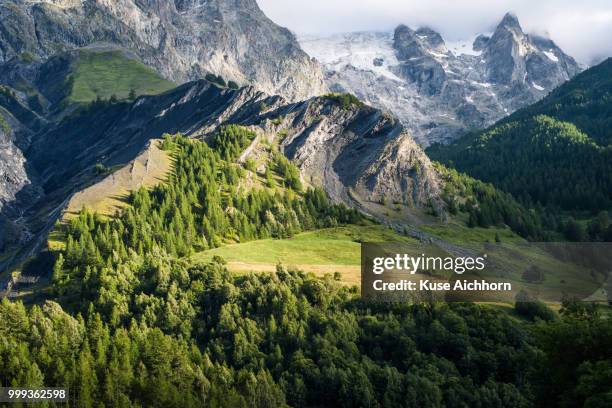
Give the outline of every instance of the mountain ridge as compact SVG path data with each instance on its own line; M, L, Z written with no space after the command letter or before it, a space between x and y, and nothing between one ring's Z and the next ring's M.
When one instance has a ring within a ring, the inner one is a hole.
M303 48L313 56L320 59L326 68L326 82L334 92L349 92L378 108L389 110L397 116L421 145L451 140L472 129L486 127L515 110L538 100L551 90L580 71L580 66L549 39L523 33L516 16L508 14L501 20L492 36L480 35L470 42L445 42L440 34L428 27L414 29L402 24L391 33L373 33L367 32L338 34L327 37L304 37L300 39Z
M588 69L556 89L539 102L516 112L492 126L481 131L468 134L447 146L433 145L427 151L432 158L482 180L491 183L512 194L529 207L545 207L549 217L557 216L562 218L550 223L573 240L586 240L588 236L584 227L566 218L573 217L586 218L589 222L596 216L593 226L589 228L590 239L603 240L608 227L606 215L597 215L612 210L612 179L612 134L609 129L612 111L608 102L612 93L612 58Z
M71 195L99 179L93 164L111 168L126 164L140 153L149 141L166 133L182 133L193 138L208 138L221 124L232 123L257 129L278 141L280 150L296 163L312 184L323 187L335 203L350 204L374 202L384 199L397 201L407 206L425 207L435 204L442 208L436 174L424 153L403 130L399 122L392 117L356 101L345 102L342 96L332 95L312 98L302 102L290 103L280 96L270 96L252 87L244 87L237 90L221 87L205 80L200 80L182 85L159 95L141 96L135 100L114 103L98 101L80 109L38 132L25 150L29 182L41 192L36 200L18 198L9 205L22 209L25 236L32 237L44 233L48 223ZM389 149L402 154L389 160ZM417 165L420 172L409 171ZM377 165L385 153L385 162ZM394 174L392 179L380 174Z

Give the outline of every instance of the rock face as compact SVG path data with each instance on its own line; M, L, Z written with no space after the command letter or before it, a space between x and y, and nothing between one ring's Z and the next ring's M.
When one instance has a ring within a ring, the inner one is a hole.
M436 172L423 151L405 131L397 119L376 109L366 106L343 107L332 99L323 97L312 99L302 103L285 106L274 111L265 119L282 118L281 125L272 125L267 120L258 125L268 132L286 134L280 143L281 150L300 167L303 176L310 184L322 186L334 201L370 211L367 204L383 200L420 208L433 204L438 204L440 189Z
M165 77L180 83L204 77L209 72L241 84L251 83L269 94L280 94L291 100L298 100L324 93L326 89L319 64L302 51L293 34L286 29L276 25L263 14L254 0L7 0L0 3L0 65L19 55L32 55L45 59L58 52L76 48L114 45L134 51L147 64L154 67Z
M20 149L15 144L13 138L12 131L5 117L0 115L0 125L0 212L5 204L15 199L15 194L23 188L27 182L27 176L25 170L25 159Z
M328 38L305 37L299 40L308 53L323 62L327 70L326 79L331 91L350 92L374 106L392 111L403 123L409 132L423 145L451 140L471 129L486 127L510 113L540 99L553 89L581 71L580 66L549 39L524 33L516 17L508 13L499 24L492 35L479 35L472 41L446 43L438 33L429 28L412 29L404 25L398 26L393 33L361 33L339 34Z
M21 224L23 212L17 202L22 200L26 201L36 199L40 192L32 186L26 170L26 160L17 142L14 129L18 129L19 125L12 115L0 107L0 250L6 246L13 245L29 237L28 233Z

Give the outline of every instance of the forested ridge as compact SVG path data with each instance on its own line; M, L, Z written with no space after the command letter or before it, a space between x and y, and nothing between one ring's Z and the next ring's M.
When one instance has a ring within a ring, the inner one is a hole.
M0 302L0 384L4 386L68 386L73 407L187 407L362 406L451 407L606 406L612 397L610 389L612 324L594 309L567 302L560 316L538 320L539 313L522 314L537 323L482 305L433 303L411 304L373 303L359 300L356 290L342 285L329 275L323 279L278 266L276 273L232 275L221 258L193 265L187 254L222 244L266 237L285 238L300 231L362 221L360 213L329 202L323 191L302 187L297 169L271 146L265 174L254 175L252 162L239 163L235 160L256 135L246 129L228 125L206 143L178 136L166 137L162 147L172 153L176 165L166 184L132 193L129 206L111 219L86 211L58 228L65 238L65 248L57 253L53 274L53 299L27 308L20 302ZM468 192L446 191L451 196L486 194L486 188L476 184Z
M612 57L586 70L552 91L547 97L532 105L518 111L500 122L504 123L540 115L545 115L563 121L572 123L582 132L586 134L601 146L609 146L612 142L612 106L610 102L612 98Z
M513 231L524 238L534 241L550 239L551 231L547 229L547 218L539 213L530 211L520 204L509 194L497 189L491 184L480 181L435 162L435 167L443 182L443 191L441 196L449 213L453 215L464 213L468 215L467 226L472 228L476 226L486 228L493 226L503 227L507 226Z
M161 146L171 152L175 161L175 169L168 182L149 190L141 189L131 194L129 207L116 218L106 219L90 212L85 209L66 226L60 226L66 233L66 249L60 254L54 268L54 285L58 295L75 304L97 297L96 306L107 312L107 317L115 321L128 319L131 314L129 308L131 287L114 287L113 275L139 282L134 270L146 268L145 256L154 253L159 260L168 257L184 257L195 251L216 247L225 242L239 242L261 238L288 238L300 231L358 222L363 218L358 212L339 205L330 204L322 189L302 189L297 169L283 156L271 148L273 159L268 165L265 185L246 186L246 172L254 173L235 162L239 155L255 136L253 132L237 126L230 125L223 128L206 143L188 139L180 135L166 137ZM279 176L278 181L285 186L277 186L271 168ZM150 314L157 315L158 310L154 309Z
M448 146L434 145L426 151L433 159L483 181L492 183L496 187L513 195L521 204L541 214L556 215L547 226L564 234L568 240L612 240L608 211L612 210L612 136L610 122L612 115L612 58L584 72L552 92L540 102L518 111L486 130L468 135ZM585 226L575 222L573 218L592 218L591 225Z

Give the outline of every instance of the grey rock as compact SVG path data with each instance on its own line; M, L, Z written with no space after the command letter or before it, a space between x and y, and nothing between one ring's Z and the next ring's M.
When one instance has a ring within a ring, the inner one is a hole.
M352 93L374 106L393 112L421 145L426 146L432 143L450 141L470 130L486 127L514 111L537 101L558 86L580 72L581 68L574 59L564 53L552 40L524 33L516 16L507 13L491 36L481 34L472 41L460 43L445 43L440 34L429 28L412 29L404 25L398 26L393 33L350 33L318 38L308 37L300 40L304 50L322 61L327 69L326 82L332 91ZM363 55L384 58L383 65L363 64ZM329 49L343 51L336 56Z
M282 151L300 167L303 175L310 184L322 186L334 201L343 203L353 207L360 207L367 203L378 202L383 196L387 200L421 208L434 202L440 202L439 196L440 190L437 175L424 152L405 131L400 122L393 116L367 106L345 109L327 98L315 98L302 103L284 107L273 113L285 117L283 126L279 128L263 128L270 133L281 130L286 134L281 143Z
M0 5L0 64L26 53L45 59L59 52L81 47L117 46L134 51L147 64L154 67L165 77L180 83L201 78L208 72L223 76L227 80L233 80L240 84L250 83L271 94L281 94L291 100L299 100L326 92L320 65L301 50L294 36L290 31L275 24L264 15L254 0L64 0L5 0Z
M483 34L479 34L475 39L472 45L473 50L476 51L481 51L485 49L490 39L490 37Z

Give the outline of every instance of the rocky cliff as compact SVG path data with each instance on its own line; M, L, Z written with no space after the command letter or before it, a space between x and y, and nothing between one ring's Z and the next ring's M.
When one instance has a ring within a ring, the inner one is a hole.
M301 43L305 50L323 62L327 70L326 80L332 91L351 92L374 106L392 111L422 145L451 140L471 129L486 127L501 118L544 97L553 89L580 72L580 66L549 39L524 33L515 15L507 13L491 35L479 35L469 41L445 42L441 35L430 28L424 27L415 30L405 25L398 26L393 33L360 33L340 34L329 37L303 37Z
M323 93L326 89L319 64L302 51L293 34L269 20L258 7L255 0L7 0L0 3L0 65L19 56L37 57L45 59L59 52L82 47L118 46L133 51L146 63L155 68L165 77L179 83L204 77L209 72L241 84L249 83L270 94L280 94L291 100L299 100Z
M283 106L266 115L259 125L265 131L283 135L280 141L281 150L301 168L303 177L311 184L323 186L332 199L372 213L372 208L367 204L385 201L407 206L421 208L434 204L439 207L439 185L437 176L429 160L421 149L406 132L399 121L392 116L374 108L356 103L344 106L332 97L319 97L302 103Z

